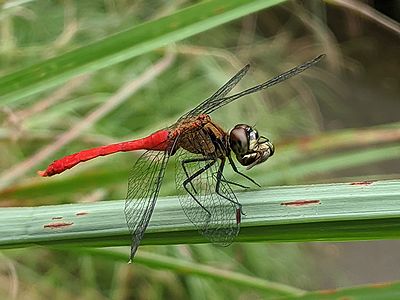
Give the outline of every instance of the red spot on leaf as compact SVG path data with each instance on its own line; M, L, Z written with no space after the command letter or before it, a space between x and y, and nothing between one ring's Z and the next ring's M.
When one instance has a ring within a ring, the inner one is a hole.
M59 220L63 218L62 216L56 216L51 218L53 220Z
M372 184L372 183L376 181L372 180L370 181L365 181L353 182L349 184L351 185L364 186Z
M46 224L45 223L44 228L48 228L52 229L65 227L70 226L74 223L72 222L56 222L52 223Z
M297 201L283 202L282 201L281 205L288 206L301 206L315 204L320 204L320 200L295 200Z
M78 212L74 215L79 216L83 216L88 214L88 212L87 212L81 211L83 212Z

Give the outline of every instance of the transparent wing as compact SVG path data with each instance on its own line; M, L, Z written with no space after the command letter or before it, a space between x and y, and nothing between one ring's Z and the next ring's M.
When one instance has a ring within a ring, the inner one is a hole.
M236 94L228 97L224 97L237 83L244 75L247 72L249 65L244 68L229 81L228 83L221 88L222 90L231 81L236 83L229 89L225 89L226 93L218 93L218 91L211 97L205 100L190 112L183 116L180 120L185 117L189 116L193 116L203 114L209 114L221 107L246 95L248 95L273 86L294 76L306 70L314 65L320 61L326 54L322 54L315 58L306 62L287 71L261 84L260 84ZM243 70L245 70L242 76L237 80L236 77L242 74ZM217 94L214 98L213 96Z
M188 112L179 119L178 122L185 118L196 116L202 114L205 109L209 106L213 106L213 103L218 103L218 99L224 98L239 82L245 75L249 69L251 65L247 64L227 82L212 95L197 106Z
M131 172L128 183L128 189L124 211L128 227L132 235L132 239L130 259L133 259L136 251L142 239L151 217L158 196L165 170L166 165L169 157L167 152L155 151L146 151L137 161L134 165Z
M226 246L232 243L233 239L238 235L240 228L240 205L234 193L222 173L223 169L222 160L212 155L194 154L185 150L181 149L176 152L177 159L176 174L176 185L179 192L179 197L181 205L188 219L194 224L201 234L212 242ZM184 138L189 140L198 139L200 134L185 134ZM210 145L209 140L197 143L203 146ZM211 154L213 149L209 149Z

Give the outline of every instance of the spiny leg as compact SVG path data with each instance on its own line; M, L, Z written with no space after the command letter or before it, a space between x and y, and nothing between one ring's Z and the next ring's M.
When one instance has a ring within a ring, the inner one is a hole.
M185 166L187 164L195 162L202 162L211 161L215 161L215 159L214 158L198 157L200 158L187 159L182 161L181 164L182 167L184 171L187 178L191 178L190 177ZM197 192L191 181L190 180L190 184L193 189L194 193L197 194Z
M224 179L226 178L221 177L220 180L223 182L240 187L246 189L250 188L248 187L235 182ZM219 146L221 151L224 151L225 149L225 147L221 140L217 140L215 141Z
M240 214L244 214L242 210L242 204L236 200L231 199L223 194L221 193L220 188L221 182L224 182L225 179L223 179L223 171L225 163L225 158L221 158L221 162L219 168L218 168L216 184L216 193L223 198L234 204L238 207L237 211L239 212L239 216L237 216L237 223L240 223Z
M228 158L232 168L234 172L235 172L240 175L244 177L248 180L251 181L251 182L259 187L261 187L257 182L250 177L240 172L237 168L233 160L229 154Z
M249 189L250 187L242 185L238 183L231 181L224 179L226 178L221 178L221 182L222 182L233 185L246 189Z
M211 160L211 161L200 169L190 176L183 182L183 186L190 196L195 200L197 204L201 207L208 213L210 219L211 215L211 214L209 210L203 206L197 198L191 193L187 187L188 184L190 183L193 188L191 181L206 171L215 164L216 160L217 159L207 158L199 158L199 159L183 161L184 164L184 162L205 161ZM185 169L184 169L186 174L187 176L187 173Z

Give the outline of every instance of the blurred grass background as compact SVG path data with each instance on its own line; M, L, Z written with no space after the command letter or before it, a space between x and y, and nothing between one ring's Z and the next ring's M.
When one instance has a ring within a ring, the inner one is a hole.
M276 144L277 154L266 164L246 173L263 185L286 185L321 182L335 182L398 178L400 168L398 147L400 138L398 54L400 49L398 25L393 19L399 18L400 6L394 1L370 1L368 8L376 14L368 18L363 5L358 12L340 5L341 1L287 1L282 4L246 16L175 43L71 80L64 84L1 106L0 149L1 180L0 202L2 206L26 206L121 199L125 198L127 174L138 154L120 154L86 163L54 179L37 178L35 171L44 168L53 160L82 149L139 137L171 124L183 113L211 94L247 62L252 63L252 69L240 85L240 90L263 81L321 53L327 53L325 61L305 73L267 91L241 99L212 115L226 129L240 122L253 125ZM132 266L92 253L62 249L30 248L2 251L0 282L0 296L5 299L162 299L166 298L185 299L265 299L272 295L257 290L241 288L218 280L206 279L138 264ZM400 279L399 241L350 243L235 244L225 249L208 245L144 246L138 251L147 251L236 271L306 289L321 289ZM165 16L196 3L192 1L68 1L11 1L4 3L0 15L0 76L84 46L147 21ZM166 65L160 74L83 131L59 150L47 155L42 162L27 164L24 173L14 178L7 177L16 167L57 140L79 122L88 122L89 113L107 104L122 86L134 80L163 58ZM170 163L160 195L176 194L174 183L174 163ZM379 11L391 19L397 31L381 22Z

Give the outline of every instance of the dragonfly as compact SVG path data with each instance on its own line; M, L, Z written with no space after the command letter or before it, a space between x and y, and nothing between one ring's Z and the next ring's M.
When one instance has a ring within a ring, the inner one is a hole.
M259 186L254 180L239 170L234 162L233 155L239 163L249 169L264 162L275 153L275 147L269 139L259 134L254 127L244 124L237 124L228 132L211 119L210 114L221 107L242 97L276 85L308 69L320 61L326 55L322 54L291 69L265 82L230 96L226 96L248 72L250 65L245 66L211 96L183 115L172 125L155 132L144 138L107 145L81 151L64 157L51 163L45 171L38 171L39 175L45 177L59 174L81 163L98 157L120 152L141 150L145 151L134 164L128 180L128 188L124 211L126 220L131 236L130 262L132 261L143 237L152 215L170 157L176 156L176 186L179 193L179 201L184 212L200 233L213 243L225 246L229 245L239 233L243 211L242 206L231 187L236 186L246 188L246 186L229 180L224 177L224 167L228 162L235 173L239 174L254 184Z

